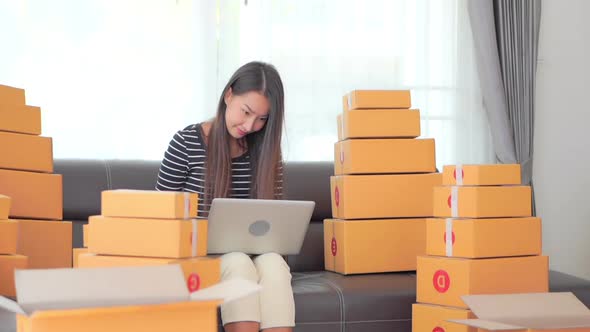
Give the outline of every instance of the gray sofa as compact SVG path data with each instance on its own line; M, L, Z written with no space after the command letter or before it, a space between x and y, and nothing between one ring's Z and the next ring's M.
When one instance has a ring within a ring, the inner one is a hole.
M296 304L296 331L302 332L373 331L411 331L411 306L416 300L416 278L414 272L346 276L324 271L323 254L323 219L331 217L329 178L333 173L333 164L326 162L290 162L285 164L284 192L285 199L316 201L316 208L301 253L287 258L293 274L293 286ZM100 214L100 194L102 190L126 188L153 190L160 161L130 160L90 160L56 159L55 164L55 173L63 174L64 194L64 220L74 221L73 243L75 247L82 247L82 225L87 222L88 216ZM590 304L590 282L558 272L550 271L550 287L552 291L573 291L586 305Z

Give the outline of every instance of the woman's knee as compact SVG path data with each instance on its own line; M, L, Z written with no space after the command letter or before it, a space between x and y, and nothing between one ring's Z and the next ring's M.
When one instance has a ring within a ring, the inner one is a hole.
M259 256L254 259L254 264L259 275L261 281L264 279L268 280L285 281L291 282L291 275L289 266L281 255L274 253L268 253Z
M254 264L251 258L247 255L243 253L239 252L233 252L221 256L221 279L224 280L237 278L241 278L253 281L258 283L258 275Z

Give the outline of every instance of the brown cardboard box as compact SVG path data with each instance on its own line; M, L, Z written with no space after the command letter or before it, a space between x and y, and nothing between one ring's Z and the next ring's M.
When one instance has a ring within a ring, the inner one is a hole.
M61 220L63 216L62 176L58 174L51 174L6 170L0 169L0 194L6 195L11 197L11 208L10 216L17 218L49 219L56 220Z
M347 274L372 273L416 270L416 257L425 253L425 219L389 219L367 220L343 220L325 219L324 224L324 246L325 266L326 270Z
M87 248L88 242L88 238L89 226L88 224L84 224L83 227L83 247L86 248Z
M220 282L221 274L220 259L213 257L203 257L180 259L134 257L98 255L88 253L78 255L78 268L103 267L119 267L142 266L154 266L174 264L178 264L181 266L189 291L193 292L203 288L207 288Z
M86 248L73 248L72 253L72 259L74 269L79 267L78 259L81 254L85 254L88 253L88 249Z
M427 304L412 304L412 331L417 332L477 332L477 328L460 325L446 321L449 319L466 319L477 318L470 310Z
M434 217L441 217L484 218L491 217L531 217L531 190L529 186L474 186L470 187L460 186L443 186L434 188Z
M102 192L102 201L101 214L106 217L143 218L170 219L188 219L197 217L198 196L196 193L164 191L132 190L108 190Z
M344 139L343 136L343 129L342 114L338 114L337 117L337 133L338 141L340 141Z
M25 106L25 90L23 89L8 86L4 85L0 85L0 105L12 105Z
M420 136L420 112L417 110L385 109L379 109L377 110L351 110L338 115L337 119L338 123L338 141L351 138L414 138Z
M0 194L0 220L4 220L8 219L9 214L11 205L11 198L7 196L3 195Z
M18 223L18 232L17 253L29 257L29 262L28 267L32 269L65 268L72 268L72 223L64 221L19 220L13 220Z
M41 112L39 107L29 106L20 106L4 105L0 104L0 131L14 132L19 133L35 135L41 135Z
M442 177L440 173L432 173L430 174L376 175L350 175L332 176L330 180L331 184L331 190L332 212L333 218L342 219L394 218L411 217L425 217L432 216L432 198L433 188L441 185Z
M504 258L478 259L470 259L427 256L419 256L417 263L417 302L443 305L464 308L468 307L461 299L462 295L485 294L544 292L548 292L548 256L528 256Z
M143 305L137 305L61 310L46 310L36 313L29 317L17 313L17 332L78 332L82 331L89 332L126 332L131 331L154 332L174 331L179 332L217 332L217 309L218 301L208 302L189 302Z
M189 293L185 286L180 267L176 265L114 268L25 270L16 272L15 279L20 288L28 291L18 293L18 303L7 299L0 303L1 308L17 313L17 332L72 332L85 331L94 332L105 331L114 332L145 331L149 332L190 331L216 332L218 327L217 320L218 305L258 291L259 287L255 283L242 280L231 280L199 292Z
M353 90L345 96L347 101L345 110L368 109L409 109L411 106L411 94L409 90Z
M455 257L475 258L540 255L542 251L542 227L540 218L532 217L525 218L477 219L427 219L427 227L426 254L431 255Z
M435 156L435 143L434 139L352 139L335 143L334 151L334 165L335 175L362 174L405 173L431 173L436 171Z
M200 219L184 220L156 219L121 218L98 216L90 216L89 221L89 229L88 246L89 252L98 254L132 256L171 258L182 258L207 255L207 220Z
M467 186L476 185L480 186L487 185L521 185L521 172L519 164L490 164L488 165L448 165L443 167L443 185L463 185Z
M464 300L477 316L479 319L449 319L450 324L461 326L470 326L481 331L508 331L549 332L590 332L590 313L585 305L577 299L573 293L569 292L551 293L506 294L463 296Z
M26 256L16 255L0 255L0 296L16 297L15 289L14 272L17 269L26 269L27 267L28 260Z
M0 220L0 254L8 254L12 255L17 253L17 240L18 234L17 223L13 221L7 220Z
M0 168L18 170L49 173L53 173L53 162L52 139L48 137L44 137L24 134L4 132L0 132Z

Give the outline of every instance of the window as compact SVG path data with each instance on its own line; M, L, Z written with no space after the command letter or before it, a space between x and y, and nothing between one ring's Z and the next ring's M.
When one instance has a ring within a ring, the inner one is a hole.
M332 160L336 131L336 116L341 110L341 95L353 89L412 89L413 107L421 110L422 137L436 138L437 164L493 162L491 142L480 94L465 0L434 1L416 0L333 0L237 1L159 0L94 1L54 0L50 4L43 0L29 0L25 2L1 2L0 7L0 35L4 41L0 64L0 83L25 88L29 105L41 106L43 113L43 134L54 138L55 158L121 158L160 159L173 133L186 125L212 118L222 88L234 70L247 61L260 60L273 63L282 75L286 91L286 133L283 145L286 160Z

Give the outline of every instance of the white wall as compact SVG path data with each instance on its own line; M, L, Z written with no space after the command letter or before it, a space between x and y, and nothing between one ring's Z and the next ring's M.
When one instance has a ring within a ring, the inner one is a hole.
M582 0L561 1L557 0L543 0L542 6L537 77L533 179L535 187L537 213L543 220L543 252L550 256L550 268L590 279L590 62L590 1Z

